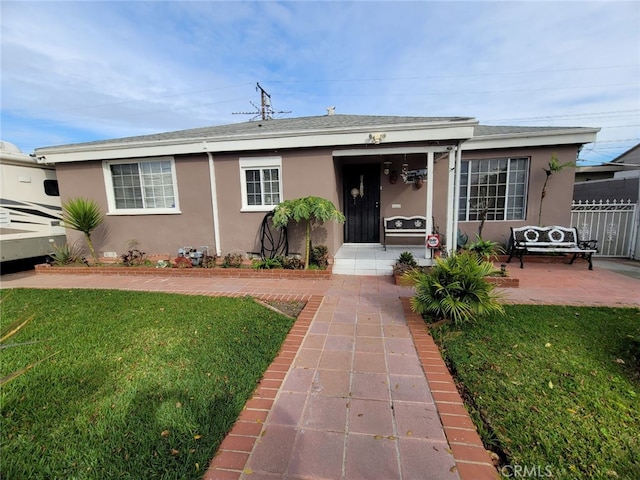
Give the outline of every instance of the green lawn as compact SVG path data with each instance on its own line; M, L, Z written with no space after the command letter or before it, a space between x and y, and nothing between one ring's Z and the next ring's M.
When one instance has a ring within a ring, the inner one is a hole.
M640 479L640 309L536 306L506 306L506 317L494 316L457 330L450 325L443 325L432 329L433 336L443 350L443 355L464 387L473 416L485 441L493 444L505 454L504 464L536 469L543 477L549 470L555 479ZM512 467L505 467L505 473L513 473Z
M110 478L151 479L180 479L201 478L224 435L232 425L265 369L273 359L294 320L257 304L251 299L218 298L151 293L95 290L28 290L0 291L3 326L18 318L35 317L20 333L4 343L38 341L34 344L0 350L0 372L3 376L56 352L52 357L1 388L1 478L105 479Z

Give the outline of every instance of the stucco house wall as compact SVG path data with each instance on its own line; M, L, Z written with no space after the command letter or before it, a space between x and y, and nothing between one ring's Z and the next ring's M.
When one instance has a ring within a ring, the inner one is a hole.
M471 151L463 152L462 161L477 159L515 157L530 157L526 216L525 220L493 221L485 222L482 233L484 239L496 241L506 245L510 232L510 226L516 227L528 225L538 225L541 193L546 176L544 169L548 167L552 154L556 154L560 163L575 162L578 151L577 145L534 148L482 151ZM572 199L575 167L567 167L560 172L552 175L548 181L546 196L543 202L543 208L541 220L542 225L551 225L570 226L570 207ZM468 222L460 222L459 229L467 234L470 242L475 240L480 222L475 220Z
M246 182L241 166L256 171L255 162L277 160L281 182L280 200L313 195L329 199L343 212L352 200L349 192L355 185L345 185L344 174L355 184L361 176L356 165L362 165L368 182L372 175L377 176L366 188L379 188L379 236L369 231L363 236L350 230L349 237L359 241L383 242L382 218L393 216L424 216L429 205L435 225L443 235L455 232L451 206L458 193L448 188L455 175L455 160L525 157L530 159L528 173L526 219L514 221L485 221L483 238L506 243L510 226L537 224L541 189L546 177L544 170L554 152L561 163L575 161L579 147L594 140L598 129L575 127L501 127L480 126L472 117L394 117L343 115L329 115L236 124L135 137L36 149L36 155L42 162L56 165L63 202L72 197L94 198L107 213L105 225L93 234L97 251L118 256L127 251L130 241L136 241L138 248L150 254L176 255L179 247L207 247L222 254L260 252L260 226L271 205L243 207L243 192ZM109 186L112 176L122 182L124 173L111 174L102 162L135 163L159 159L170 160L177 190L177 204L163 207L164 213L154 205L109 211L109 203L114 195ZM574 168L567 168L550 179L541 222L546 225L569 225ZM342 225L329 222L313 229L313 244L326 244L332 256L348 238ZM391 162L390 170L399 173L404 162L410 170L427 168L431 158L434 163L428 174L433 182L431 189L427 180L421 188L398 179L394 184L383 172L384 162ZM289 224L290 252L303 253L304 225ZM480 222L461 222L456 226L473 241ZM424 239L399 238L388 243L422 244ZM364 219L361 212L352 209L350 219ZM367 229L377 221L367 213ZM70 242L80 237L78 233L68 232ZM373 202L375 196L368 195L358 200ZM260 163L267 171L273 167L267 163Z
M282 157L282 166L283 200L309 196L318 196L329 199L338 207L340 200L336 189L337 180L331 150L324 149L276 152L271 151L235 153L214 156L216 183L218 197L220 229L222 236L220 247L223 253L235 252L243 253L260 251L260 226L269 208L256 212L242 211L241 183L239 163L239 158ZM313 229L312 243L327 245L330 251L335 252L341 238L341 227L330 222ZM289 244L291 252L303 253L304 231L301 225L290 224L289 229Z
M147 253L173 256L177 255L177 249L183 246L215 246L213 228L212 207L207 155L195 155L180 157L175 163L181 214L156 214L134 215L109 214L102 163L96 161L57 165L56 169L62 203L73 197L91 198L98 202L105 213L105 222L95 232L92 237L96 250L102 255L106 252L114 252L119 256L127 251L131 241L137 242L137 248ZM70 244L82 237L82 234L66 229Z

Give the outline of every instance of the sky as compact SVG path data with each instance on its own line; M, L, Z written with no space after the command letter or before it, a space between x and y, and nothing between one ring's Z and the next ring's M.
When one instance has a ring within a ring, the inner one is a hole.
M335 1L261 2L175 1L0 1L0 137L30 154L35 148L250 121L261 99L256 87L257 82L269 93L276 118L326 115L328 106L336 106L336 114L473 117L485 125L577 126L601 128L596 143L585 145L580 155L581 165L594 165L609 161L640 142L640 2L528 1L463 2Z

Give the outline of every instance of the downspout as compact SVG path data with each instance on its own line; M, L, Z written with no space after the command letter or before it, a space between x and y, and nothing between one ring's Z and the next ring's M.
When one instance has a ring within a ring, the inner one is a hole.
M209 163L210 186L211 190L212 211L214 232L214 238L216 253L217 256L221 256L222 250L221 251L220 240L219 215L217 197L217 192L215 170L214 161L212 153L207 152Z
M463 141L459 141L456 149L455 168L455 182L453 196L454 194L454 204L453 228L451 246L452 252L456 252L457 248L459 216L460 190L461 164L462 145Z

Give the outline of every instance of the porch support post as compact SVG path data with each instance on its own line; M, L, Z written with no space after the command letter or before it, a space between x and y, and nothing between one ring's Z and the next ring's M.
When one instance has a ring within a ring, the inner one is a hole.
M455 250L455 246L457 238L455 225L455 198L456 194L455 185L455 181L456 169L454 151L449 149L448 156L448 175L447 198L447 214L446 229L445 233L448 253Z
M454 189L451 195L454 199L453 212L453 221L452 228L453 228L451 240L451 252L456 252L458 247L457 243L458 237L458 227L459 217L458 217L460 198L460 188L462 141L459 141L455 153L455 180Z
M427 174L426 209L426 235L428 235L432 233L433 229L433 197L434 163L434 151L427 151ZM428 248L427 249L426 236L425 237L424 241L425 253L425 259L433 259L433 250Z

